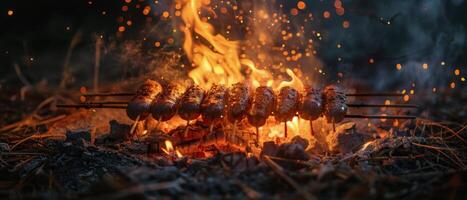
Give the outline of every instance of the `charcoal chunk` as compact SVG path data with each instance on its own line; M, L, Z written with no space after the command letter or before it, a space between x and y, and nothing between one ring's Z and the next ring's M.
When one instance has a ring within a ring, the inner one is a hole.
M271 141L268 141L263 143L263 148L261 152L261 156L267 155L268 156L274 156L276 155L278 150L278 146L275 142Z
M309 160L309 156L305 151L308 146L309 145L307 140L298 136L295 136L289 143L285 143L280 145L276 156L288 159L299 160Z
M333 153L350 153L356 151L363 144L372 138L368 135L357 132L355 127L355 123L351 122L343 124L336 128L336 131L329 134L326 139L327 141L328 150Z
M70 131L70 130L66 132L66 142L71 142L76 141L80 139L82 139L88 142L91 142L93 138L92 135L91 131L89 130L79 129L81 130L76 130Z
M97 143L102 144L100 143L111 142L122 142L128 139L129 139L131 126L126 124L122 124L115 120L112 120L109 122L110 126L110 131L108 134L104 135L98 139Z

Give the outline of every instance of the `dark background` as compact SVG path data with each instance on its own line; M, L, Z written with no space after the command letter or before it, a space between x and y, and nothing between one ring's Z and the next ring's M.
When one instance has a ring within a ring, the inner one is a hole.
M318 19L311 27L322 31L326 36L323 40L315 43L318 54L329 72L329 81L335 80L337 72L345 72L356 78L380 82L374 87L381 88L409 88L412 81L430 90L432 87L447 88L452 79L456 79L457 87L462 90L466 87L451 73L455 69L461 69L461 77L466 75L465 67L467 50L464 44L465 26L467 20L466 5L463 0L429 1L431 0L397 1L384 1L344 0L343 3L347 13L343 16L337 16L332 11L332 1L307 1L307 7ZM0 77L2 89L18 89L21 85L14 70L13 63L18 63L22 72L33 84L45 80L51 85L58 84L67 49L73 36L78 32L82 33L81 41L76 48L71 61L76 69L77 77L81 77L81 81L87 80L86 74L92 73L95 38L102 35L107 46L115 47L106 50L102 65L103 71L119 74L120 79L131 75L125 74L122 65L126 64L119 61L119 45L130 40L141 40L141 30L158 22L157 14L150 23L134 5L139 4L143 7L148 4L144 1L132 0L129 12L120 11L125 1L98 1L70 0L66 1L50 0L33 1L25 0L1 0L0 5ZM448 69L436 69L421 77L414 75L419 73L418 69L406 73L395 72L395 63L408 63L407 66L428 62L432 70L442 61L446 61ZM117 34L118 26L124 24L126 19L131 19L134 24L123 34ZM295 6L297 1L277 1L276 4L284 4L284 13ZM333 14L331 20L318 21L323 10L330 10ZM342 30L341 25L343 19L348 19L351 23L349 30ZM385 25L383 21L395 16L392 26ZM14 16L7 16L7 10L14 10ZM368 63L369 58L376 59L375 65ZM343 48L335 49L336 43L341 43ZM414 33L413 27L418 27L419 33ZM336 61L339 56L343 61ZM440 3L433 5L432 1Z

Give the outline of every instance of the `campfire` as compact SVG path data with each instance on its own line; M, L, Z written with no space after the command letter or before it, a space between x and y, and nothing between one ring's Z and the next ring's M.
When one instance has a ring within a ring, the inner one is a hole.
M411 119L415 119L415 116L399 115L358 115L346 114L349 107L417 108L417 105L405 104L350 104L346 102L347 96L368 96L373 97L404 96L397 93L363 93L347 94L337 86L331 85L322 90L308 87L303 94L289 86L282 87L279 92L275 92L271 87L259 86L254 92L250 92L250 87L245 84L239 83L234 84L228 89L221 85L214 85L207 92L197 85L190 86L183 91L179 91L180 86L175 86L168 83L163 86L152 80L148 80L134 93L107 93L83 94L82 103L75 105L58 105L58 107L125 109L127 114L134 122L129 134L136 136L144 135L148 132L158 131L162 123L168 124L167 131L173 139L165 141L166 149L162 149L164 153L173 152L172 141L186 154L197 153L197 149L203 146L225 146L234 147L238 150L244 151L254 146L258 148L256 155L260 152L262 141L274 141L279 144L290 139L289 134L309 139L314 139L315 131L313 127L313 121L328 122L319 124L320 132L336 132L336 124L348 118ZM88 98L107 96L128 96L134 96L128 101L115 101L101 102L89 101ZM186 121L183 132L174 130L179 122L172 121ZM149 127L145 126L147 120L156 120L156 127ZM138 124L144 128L141 133L135 132ZM196 129L192 130L190 121L195 121ZM332 124L332 131L328 130L327 124ZM256 130L251 134L251 128Z
M124 0L118 8L123 14L117 17L118 28L111 36L97 33L93 36L93 71L78 72L71 60L74 50L81 41L82 33L77 30L68 47L60 81L55 88L46 84L32 84L20 65L14 62L15 74L25 86L10 96L6 107L29 101L35 103L34 110L25 109L18 120L2 124L0 142L0 173L6 180L0 180L0 192L10 198L164 198L303 199L380 198L418 198L448 190L454 199L465 195L455 192L465 188L464 177L467 162L465 112L464 78L460 69L454 69L455 80L448 80L448 87L437 86L428 80L443 77L435 62L420 55L391 57L388 53L353 41L346 42L343 35L361 28L359 23L349 21L355 17L373 20L373 26L383 29L400 28L398 18L408 19L406 15L398 13L388 17L379 17L354 3L335 0L331 4L303 1L241 1L188 0L166 1ZM357 46L369 52L363 62ZM20 15L22 11L7 10L8 17ZM116 81L115 76L119 71L127 76L121 81ZM382 66L396 61L393 72ZM418 6L429 10L437 7L427 3ZM116 66L129 65L123 71L111 70ZM106 16L113 11L104 9L98 15ZM440 67L455 63L443 60ZM101 5L89 0L87 6ZM338 31L330 26L337 23ZM448 183L440 189L435 186ZM74 77L84 82L74 82ZM462 105L452 110L452 105ZM64 30L73 31L68 25ZM359 69L356 65L369 66Z

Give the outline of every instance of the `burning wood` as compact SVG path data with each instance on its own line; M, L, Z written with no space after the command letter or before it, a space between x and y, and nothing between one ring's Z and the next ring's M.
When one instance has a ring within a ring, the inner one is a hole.
M158 125L163 121L168 121L177 114L188 123L184 130L183 137L187 137L186 141L191 141L190 148L197 146L203 146L200 141L194 141L188 136L190 120L194 120L201 116L204 122L209 125L209 134L203 135L217 135L212 131L215 124L220 123L226 126L224 116L228 116L228 121L233 123L233 133L228 134L237 137L237 123L247 116L249 124L256 128L256 144L260 144L260 138L259 127L265 126L267 119L274 113L277 122L284 122L284 135L287 139L288 126L286 121L291 121L297 116L310 121L310 130L314 136L312 122L321 116L325 115L328 123L332 123L335 132L334 124L339 122L346 118L373 118L396 119L414 119L414 116L368 115L357 115L347 114L347 106L354 107L416 108L416 105L366 104L347 104L346 95L338 86L327 86L323 93L318 89L307 88L303 94L288 86L282 88L277 96L281 98L276 103L276 93L267 87L259 87L255 93L259 97L252 97L248 86L240 84L234 84L229 90L221 89L225 94L214 94L218 87L224 87L215 85L207 94L200 87L192 86L182 94L177 86L167 85L161 89L157 89L160 85L153 81L148 80L147 84L143 84L135 95L126 108L127 114L131 114L130 118L145 119L148 113L152 113L152 118L158 120ZM90 101L83 104L87 107L101 107L113 105L114 101L100 104ZM266 94L267 91L267 102L261 101L256 102L255 99L264 99L261 95ZM294 132L299 135L302 131L298 127ZM261 116L258 115L259 109L265 107L261 112ZM211 107L216 105L216 109L208 109ZM364 93L368 97L371 93ZM380 97L380 92L375 94ZM205 136L199 136L198 140ZM232 141L224 141L228 144ZM138 99L149 99L143 101ZM58 105L65 107L69 105ZM350 94L357 97L357 94ZM209 102L215 103L212 106ZM217 116L216 119L210 116ZM235 146L236 142L231 144Z

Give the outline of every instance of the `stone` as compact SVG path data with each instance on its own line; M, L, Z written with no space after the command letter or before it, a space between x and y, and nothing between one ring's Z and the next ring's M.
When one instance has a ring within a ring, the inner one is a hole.
M102 139L105 141L119 142L129 139L130 135L129 133L130 133L131 126L126 124L122 124L115 120L112 120L109 122L110 126L110 132L103 137Z
M355 126L357 125L353 122L348 122L336 127L336 131L331 131L327 138L326 138L328 149L331 153L344 153L342 154L351 153L357 151L362 145L371 139L371 136L357 132Z
M71 142L76 141L80 139L82 139L92 144L94 141L95 136L94 138L92 131L87 129L80 129L76 130L68 130L66 133L66 142Z
M263 143L263 147L260 156L261 154L261 157L265 155L270 156L275 156L277 154L278 148L277 144L275 142L271 141L268 141Z

